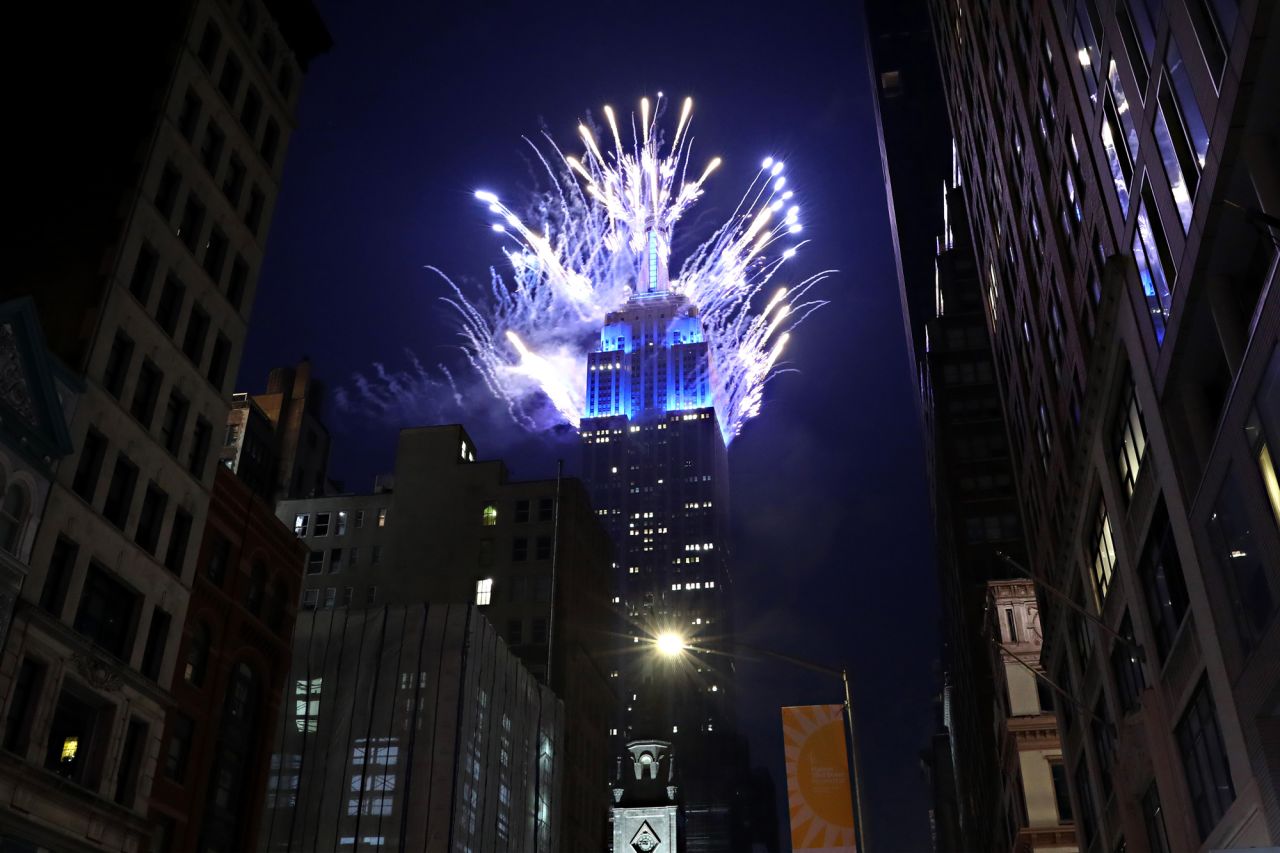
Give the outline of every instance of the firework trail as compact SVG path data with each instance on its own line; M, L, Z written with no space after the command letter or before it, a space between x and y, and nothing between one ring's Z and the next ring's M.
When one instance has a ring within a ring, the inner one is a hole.
M530 143L550 179L550 189L534 198L523 217L488 190L474 193L495 217L491 228L508 241L503 250L511 270L505 275L493 270L487 292L472 299L445 277L454 294L444 299L457 311L464 351L485 383L522 425L533 430L562 422L578 426L585 407L587 353L599 347L599 332L607 313L621 309L631 295L650 229L668 234L703 193L704 182L722 164L718 156L691 173L689 123L693 100L684 100L673 135L667 143L657 124L665 103L660 93L654 104L643 98L640 113L621 127L611 107L603 107L608 131L579 124L583 155L568 155L546 134L543 146ZM774 284L782 266L803 246L799 213L780 161L766 158L731 217L687 257L669 286L698 308L711 363L712 397L719 425L727 443L760 411L765 383L781 370L778 362L792 329L823 302L805 298L810 288L828 274L824 271L787 287Z

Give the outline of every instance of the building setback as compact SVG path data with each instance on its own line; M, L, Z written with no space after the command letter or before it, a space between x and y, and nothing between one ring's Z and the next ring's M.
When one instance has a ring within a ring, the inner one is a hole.
M522 665L475 606L416 604L363 608L329 609L300 614L297 622L290 680L294 686L295 714L282 716L267 798L268 821L257 849L265 851L316 850L420 850L429 853L507 853L567 850L556 831L564 770L565 728L561 701Z
M379 477L372 494L331 496L280 502L276 512L310 548L301 606L309 610L349 610L391 604L474 604L524 666L563 700L567 738L563 752L565 786L558 833L565 850L602 850L608 810L608 729L616 699L607 675L618 666L607 653L613 646L611 552L608 540L577 479L512 481L499 461L478 461L474 443L460 425L401 430L394 476Z
M1280 123L1280 19L1275 2L1152 3L1141 0L1084 0L992 4L933 0L933 31L958 156L957 175L970 225L1029 552L1028 562L1042 592L1043 667L1074 701L1057 707L1080 849L1178 851L1273 846L1280 842L1280 765L1275 714L1280 654L1280 495L1274 458L1280 443L1280 294L1275 285L1280 191L1275 145ZM1087 616L1064 606L1049 586L1072 598Z
M1 807L8 837L61 850L133 850L147 848L152 830L145 820L177 653L213 480L214 430L227 420L226 384L235 375L306 64L330 43L310 2L192 2L77 6L72 24L63 6L28 6L13 23L15 31L57 34L59 62L50 63L41 86L22 87L11 106L39 129L9 187L11 201L24 212L7 235L14 242L0 298L27 293L35 302L50 350L85 386L68 426L73 450L59 466L31 552L30 569L0 671L0 694L10 715L15 697L26 696L28 745L21 762L6 769L11 786L45 785L39 797L7 797ZM49 93L75 93L75 108Z
M171 691L175 704L167 714L160 765L152 788L151 815L165 830L157 850L254 850L260 827L274 733L293 696L293 685L285 680L291 665L291 639L307 549L276 517L271 507L226 468L218 466Z

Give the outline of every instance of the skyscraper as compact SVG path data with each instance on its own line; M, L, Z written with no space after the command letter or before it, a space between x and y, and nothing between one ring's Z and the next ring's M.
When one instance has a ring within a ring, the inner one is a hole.
M660 738L673 744L689 850L727 849L731 820L731 786L725 782L732 754L732 662L724 653L732 636L728 558L727 453L712 400L708 345L697 309L668 286L669 235L650 227L633 294L621 310L607 315L597 350L588 355L586 414L581 429L584 451L583 472L596 509L613 538L620 611L627 624L618 670L622 702L616 734L619 739ZM683 663L664 662L653 653L652 638L667 632L679 634L696 648L720 648L721 654L694 653Z

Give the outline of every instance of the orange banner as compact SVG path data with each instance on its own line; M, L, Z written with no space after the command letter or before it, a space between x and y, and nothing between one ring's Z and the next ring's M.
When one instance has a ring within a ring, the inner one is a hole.
M792 845L792 851L812 851L816 853L855 853L854 821L846 745L843 705L787 706L781 709L783 726Z

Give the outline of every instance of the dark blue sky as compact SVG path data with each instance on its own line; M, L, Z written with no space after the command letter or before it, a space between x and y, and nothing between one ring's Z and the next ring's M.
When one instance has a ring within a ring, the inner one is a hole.
M333 474L358 491L393 462L396 429L435 418L462 419L487 457L504 457L517 476L550 476L559 455L575 470L578 454L573 440L519 433L498 405L465 379L449 317L438 300L445 285L424 266L435 265L457 279L483 280L501 256L484 211L471 197L478 186L515 198L533 182L522 137L545 128L570 143L578 119L608 103L623 112L660 90L675 99L693 95L696 151L726 158L705 206L723 218L765 155L785 158L811 243L796 271L839 270L819 290L830 303L795 334L786 357L795 370L769 385L764 412L730 448L738 633L752 644L851 668L863 761L864 804L872 846L879 852L928 850L927 798L917 756L930 731L937 650L936 582L922 450L896 284L864 50L860 3L803 2L763 5L695 2L634 4L489 2L358 4L319 2L336 44L308 73L261 279L238 388L260 391L268 368L308 355L332 388L347 387L378 362L394 373L410 367L409 352L430 369L443 362L464 379L461 408L442 395L375 419L333 406L326 417L334 434ZM740 711L756 763L769 765L785 800L778 706L841 701L839 682L773 665L742 662Z

